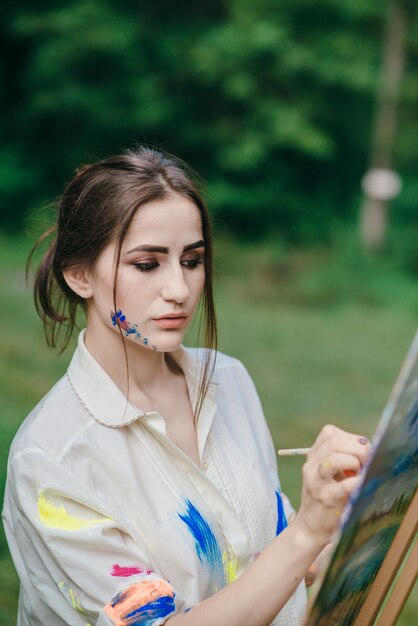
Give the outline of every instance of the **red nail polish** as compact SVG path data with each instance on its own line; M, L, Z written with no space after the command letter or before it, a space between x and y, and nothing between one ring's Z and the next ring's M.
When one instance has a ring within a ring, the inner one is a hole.
M357 475L357 472L355 470L347 469L342 471L346 477L352 477Z

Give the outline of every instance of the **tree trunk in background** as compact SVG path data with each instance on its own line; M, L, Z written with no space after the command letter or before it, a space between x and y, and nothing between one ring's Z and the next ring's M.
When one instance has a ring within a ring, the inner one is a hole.
M371 158L370 169L363 182L365 197L361 211L360 222L361 237L363 244L367 249L372 250L381 248L384 242L387 226L388 201L397 195L400 188L400 182L395 173L391 171L392 165L392 153L398 118L398 104L400 92L400 86L404 69L406 52L407 17L407 3L403 0L393 0L389 7L383 51L383 58L374 127L371 145Z

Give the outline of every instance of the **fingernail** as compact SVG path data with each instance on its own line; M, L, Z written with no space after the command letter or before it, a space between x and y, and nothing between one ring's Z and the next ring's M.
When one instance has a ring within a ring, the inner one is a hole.
M367 445L369 442L368 438L364 437L360 437L359 439L359 443L363 445Z

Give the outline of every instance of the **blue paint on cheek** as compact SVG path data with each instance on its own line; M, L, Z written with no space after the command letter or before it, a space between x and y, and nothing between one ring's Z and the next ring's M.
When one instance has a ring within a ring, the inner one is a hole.
M115 325L119 322L122 322L126 320L126 317L123 315L121 310L119 310L115 312L117 313L111 313L111 317L113 325Z
M284 510L284 508L280 490L276 491L277 506L277 510L278 518L276 530L276 536L280 534L287 526L287 522Z
M175 611L175 606L174 597L170 596L163 596L135 610L130 613L123 616L124 623L130 626L152 626L155 620L163 618Z
M134 326L127 329L126 333L127 335L132 334L136 335L139 339L141 336L141 334L138 330L137 332L137 327L135 324Z
M131 324L126 318L125 314L119 309L116 313L112 312L110 313L113 326L118 326L124 333L126 337L131 337L134 339L140 339L145 346L151 348L155 351L157 349L155 345L149 343L149 339L145 337L142 337L141 332L139 332L137 324Z

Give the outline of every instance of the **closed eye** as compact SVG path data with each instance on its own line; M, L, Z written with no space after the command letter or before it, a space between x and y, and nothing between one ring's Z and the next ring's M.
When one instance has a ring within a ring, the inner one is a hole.
M193 269L197 268L197 266L202 264L204 259L200 258L195 258L197 259L188 259L181 261L181 265L187 268L188 269Z
M159 263L155 262L135 262L134 264L133 262L133 267L143 272L147 272L151 271L155 269L159 266Z
M160 266L159 262L155 261L149 261L145 262L136 262L132 264L135 268L142 272L150 272L154 270ZM199 257L200 258L185 259L180 262L182 266L188 269L192 270L196 268L203 263L203 258Z

